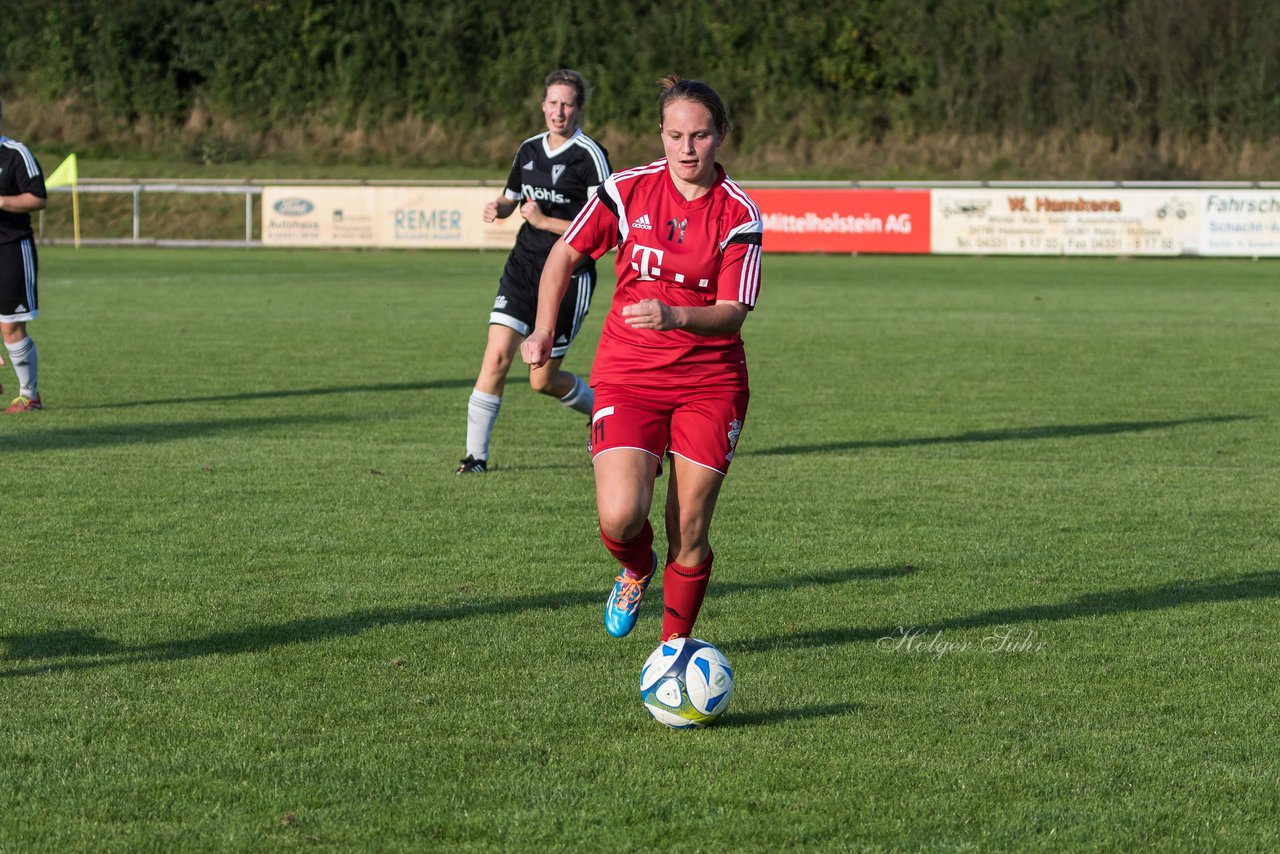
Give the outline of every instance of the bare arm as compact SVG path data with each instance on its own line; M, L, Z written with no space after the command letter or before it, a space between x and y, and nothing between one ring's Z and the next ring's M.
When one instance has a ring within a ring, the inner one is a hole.
M583 255L560 239L553 245L543 269L539 285L538 305L534 329L521 345L521 353L525 362L534 367L540 367L550 358L557 315L574 268Z
M24 193L10 196L0 196L0 210L18 213L28 213L45 209L47 205L47 199L35 195L31 193Z
M558 235L564 234L572 223L571 220L554 218L543 213L537 202L526 199L519 207L522 216L534 227ZM484 209L483 218L486 223L492 222L496 219L506 219L517 209L517 204L504 195L487 204Z
M485 205L483 212L483 222L490 223L497 219L504 219L510 216L517 206L515 202L503 195Z
M624 307L621 312L625 323L636 329L648 329L659 332L680 329L702 336L717 336L731 334L740 329L748 313L748 308L744 303L730 300L719 300L711 306L671 306L655 299L647 299Z
M521 214L531 225L538 229L559 235L564 234L572 224L572 220L554 218L543 213L537 202L527 199L520 207Z

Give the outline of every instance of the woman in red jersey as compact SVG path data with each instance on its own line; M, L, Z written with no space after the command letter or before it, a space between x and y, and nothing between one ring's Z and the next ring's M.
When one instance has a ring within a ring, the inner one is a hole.
M554 321L572 270L581 258L617 248L617 285L592 369L595 394L591 438L601 536L605 546L622 567L605 608L605 626L611 635L622 638L634 626L642 597L658 565L648 515L663 454L671 460L665 515L667 550L663 586L665 608L661 640L690 636L706 591L713 560L708 534L716 501L745 419L749 396L747 369L740 330L759 293L762 223L758 208L715 160L731 126L721 97L704 82L668 77L659 98L660 132L666 157L652 163L616 173L605 182L553 248L542 273L535 329L522 345L523 359L535 368L550 359Z

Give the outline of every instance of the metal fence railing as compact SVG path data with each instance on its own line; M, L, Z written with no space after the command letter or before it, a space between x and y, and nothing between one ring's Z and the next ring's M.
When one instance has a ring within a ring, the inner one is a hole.
M50 188L50 194L69 194L76 190L82 194L121 194L132 196L131 238L82 237L80 243L90 245L250 246L261 245L254 237L254 215L255 201L262 191L261 186L242 182L223 183L204 181L82 181L77 188L66 186ZM144 194L159 194L163 193L237 195L244 195L244 239L171 239L144 237L142 230L142 201ZM45 216L42 210L37 227L37 237L41 242L53 244L73 243L75 238L50 238L45 235Z
M98 237L81 235L80 243L84 245L115 245L249 247L261 246L261 240L255 237L255 210L264 186L304 185L309 186L499 186L503 181L475 180L313 180L279 180L139 179L81 179L75 190L84 195L126 195L131 197L130 237ZM244 238L170 238L145 235L143 227L144 197L162 194L187 194L229 196L244 195ZM73 237L50 237L45 232L45 214L41 212L36 225L37 239L43 243L55 245L74 243ZM49 188L49 194L71 194L74 190L69 185Z

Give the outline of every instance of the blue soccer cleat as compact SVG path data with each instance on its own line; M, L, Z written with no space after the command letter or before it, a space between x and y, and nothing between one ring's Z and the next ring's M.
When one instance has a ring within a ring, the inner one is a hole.
M639 608L647 587L656 573L657 557L653 552L653 569L644 579L636 579L629 576L625 569L615 580L615 584L606 603L605 612L605 626L608 633L614 637L621 638L630 633L637 621Z

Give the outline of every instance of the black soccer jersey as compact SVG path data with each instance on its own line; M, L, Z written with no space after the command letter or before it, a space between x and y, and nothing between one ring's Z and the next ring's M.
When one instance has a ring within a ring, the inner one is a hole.
M537 200L543 214L554 218L572 221L581 210L595 190L611 173L606 150L578 128L570 139L554 151L549 146L549 132L527 139L518 149L505 190L506 197L520 205L527 199ZM540 268L560 235L536 228L525 221L518 233L514 253Z
M24 144L4 136L0 136L0 197L30 193L41 198L48 198L43 176L35 157ZM0 243L7 243L33 237L30 214L0 210Z

